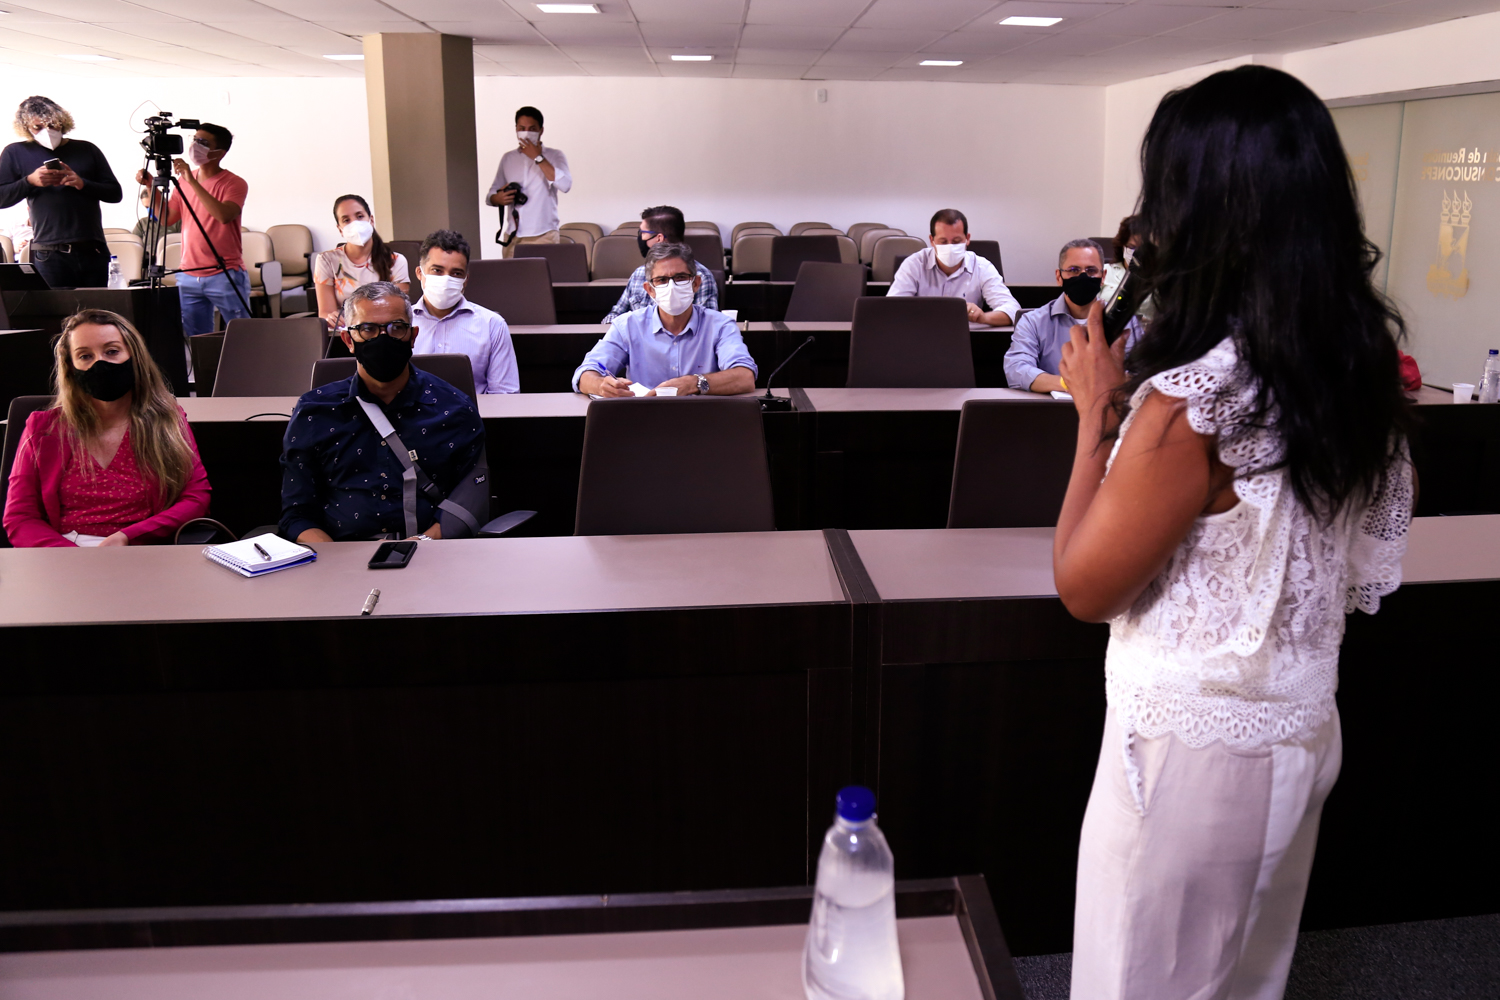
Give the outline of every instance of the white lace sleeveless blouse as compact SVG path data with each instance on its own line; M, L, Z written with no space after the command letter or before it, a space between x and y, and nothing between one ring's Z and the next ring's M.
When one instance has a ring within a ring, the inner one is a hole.
M1127 612L1113 620L1106 662L1107 698L1125 734L1127 763L1131 736L1155 737L1170 733L1196 749L1220 740L1231 748L1251 750L1311 737L1332 713L1345 614L1356 609L1375 614L1381 597L1398 588L1413 496L1411 467L1404 451L1371 505L1324 525L1296 499L1285 469L1236 476L1233 489L1241 501L1229 511L1199 517L1168 563ZM1158 374L1138 389L1119 435L1123 440L1140 405L1153 390L1186 401L1189 424L1198 433L1216 436L1219 460L1238 472L1276 465L1282 444L1272 431L1244 426L1254 402L1254 384L1238 367L1234 344L1228 337L1196 362Z

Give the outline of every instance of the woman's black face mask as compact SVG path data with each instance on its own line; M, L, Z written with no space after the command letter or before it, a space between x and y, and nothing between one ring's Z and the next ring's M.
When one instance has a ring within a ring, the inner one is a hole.
M104 402L111 402L120 398L134 388L135 374L133 359L127 359L121 362L110 362L100 358L88 369L71 368L71 377L92 397Z

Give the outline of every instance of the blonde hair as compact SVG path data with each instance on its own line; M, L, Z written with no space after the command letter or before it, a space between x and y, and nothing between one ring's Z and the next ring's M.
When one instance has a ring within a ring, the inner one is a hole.
M69 112L47 97L34 95L23 100L18 107L13 122L15 133L24 140L33 140L33 135L29 128L29 119L35 117L43 118L47 123L56 127L63 135L73 130L74 120Z
M88 441L100 432L100 421L91 397L69 373L73 368L71 352L72 332L81 325L112 326L118 330L133 362L135 380L130 403L130 438L135 461L155 487L157 502L164 508L179 499L194 466L194 455L184 432L183 420L175 398L139 332L122 315L104 309L83 309L66 319L56 343L53 379L56 395L54 408L59 409L66 436L75 456L81 453Z

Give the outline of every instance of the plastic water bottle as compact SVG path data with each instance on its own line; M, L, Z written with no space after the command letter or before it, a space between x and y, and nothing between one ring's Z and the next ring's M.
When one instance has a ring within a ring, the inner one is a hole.
M817 868L816 891L804 955L803 982L807 1000L904 1000L904 982L896 929L893 855L875 821L873 792L861 786L849 786L838 792L836 820L825 836Z
M1494 403L1500 400L1500 350L1490 349L1478 390L1478 403Z
M122 289L128 287L116 255L111 255L108 266L108 272L107 287L111 289Z

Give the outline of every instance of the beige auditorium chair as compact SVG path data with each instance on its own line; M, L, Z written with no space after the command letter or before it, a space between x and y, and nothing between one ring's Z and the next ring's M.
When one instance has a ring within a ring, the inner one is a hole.
M894 258L919 252L926 246L925 241L915 237L890 235L881 238L876 242L871 263L872 280L878 282L888 282L893 280L896 268Z
M594 244L600 236L595 233L600 227L589 224L571 224L563 224L560 228L560 239L569 239L585 248L586 256L591 259Z
M561 229L580 229L590 233L594 240L601 238L605 235L602 227L594 223L572 222L561 224Z
M770 222L741 222L732 229L730 242L732 246L744 232L751 229L760 230L775 235L783 235L781 231Z
M809 236L834 236L839 240L840 258L840 263L859 263L857 246L851 238L834 228L825 229L807 229L796 235Z
M689 230L698 229L710 230L716 233L722 233L717 223L709 221L685 221L685 228Z
M106 237L107 242L110 236L123 234L128 235L133 235L132 230L128 229L107 227L102 230Z
M875 245L882 238L889 236L906 236L905 232L899 229L886 227L888 228L871 229L864 232L859 241L860 261L867 264L872 264Z
M856 248L860 248L863 233L872 229L886 229L891 228L883 223L861 222L851 226L847 232L848 237L854 241Z
M836 235L843 235L843 232L834 228L830 224L822 222L800 222L793 225L787 234L792 236L805 235L810 235L807 230L830 230Z
M624 282L644 261L644 257L640 252L635 234L612 234L598 240L594 246L591 261L591 280L596 281Z
M768 276L771 270L771 250L776 234L764 233L753 233L740 236L734 243L732 254L733 275L754 275Z
M250 301L253 310L257 299L267 300L270 317L277 319L281 318L282 270L271 239L266 233L247 229L242 231L242 254L248 273L250 288Z
M144 246L140 241L117 241L112 235L108 242L108 252L117 259L124 279L129 283L143 278Z
M634 220L622 223L613 230L610 235L631 235L639 231L641 219Z
M166 242L164 252L161 257L166 272L174 272L181 267L182 247L180 239L176 242ZM163 284L167 286L176 286L176 273L167 273L163 279Z
M8 235L0 234L0 263L15 263L15 252L13 240Z
M310 257L313 251L313 241L311 231L307 226L299 224L281 224L268 227L266 234L272 243L276 259L282 266L282 292L303 286L311 289L312 281Z

